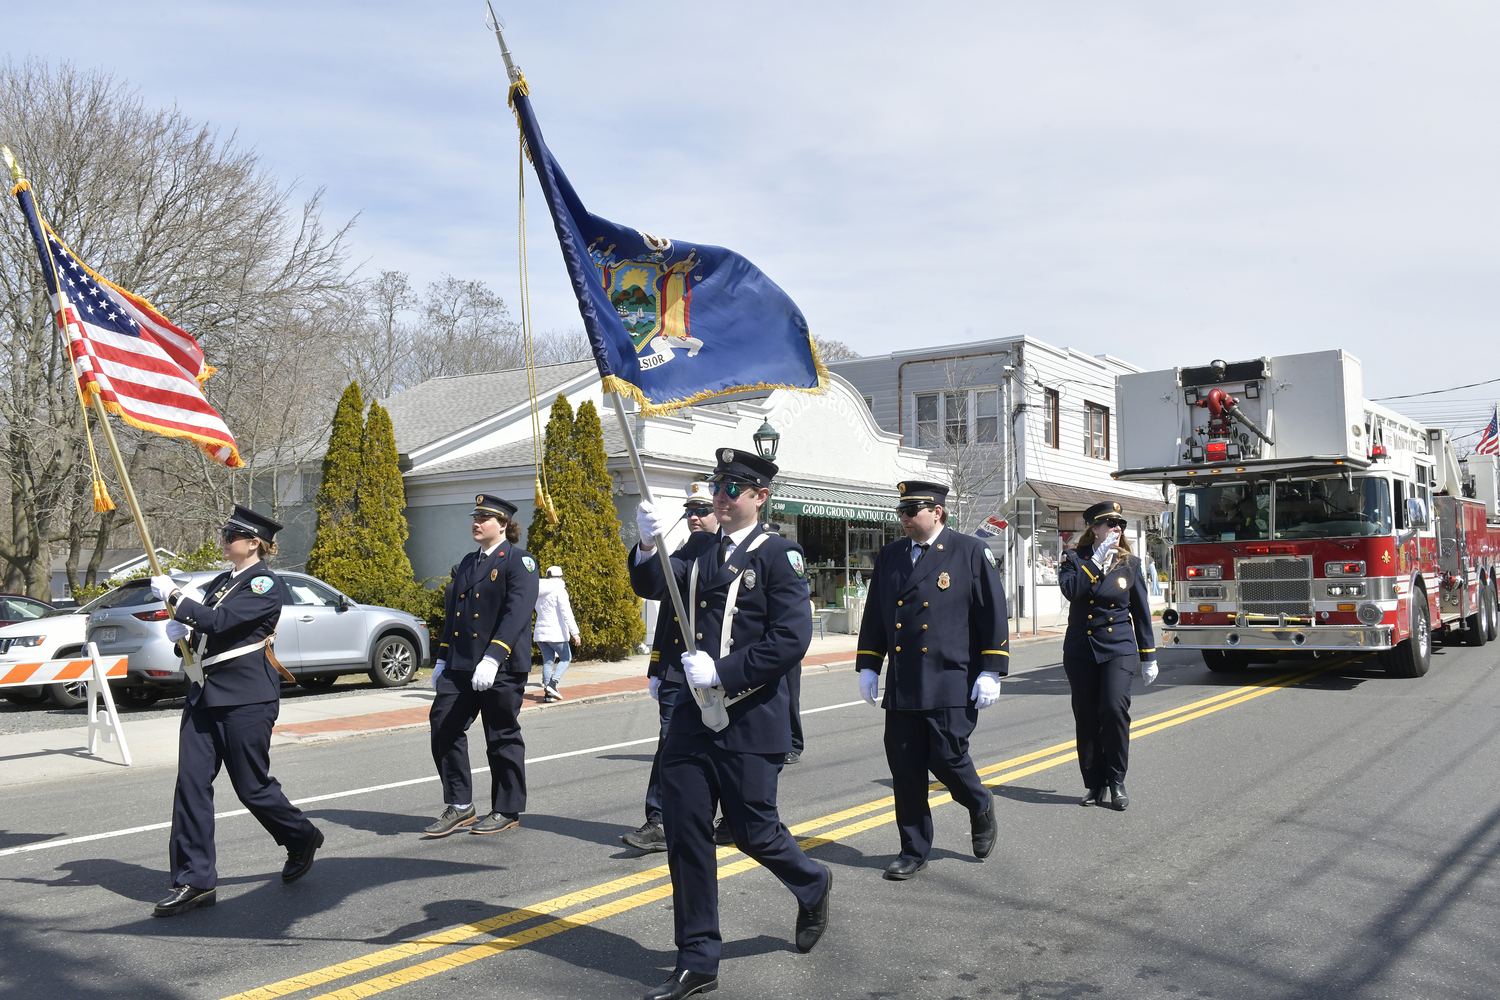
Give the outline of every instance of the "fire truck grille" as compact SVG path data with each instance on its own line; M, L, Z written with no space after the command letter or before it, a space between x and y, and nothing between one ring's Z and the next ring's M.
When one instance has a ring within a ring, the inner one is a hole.
M1313 613L1312 596L1312 565L1310 559L1294 558L1238 560L1235 571L1238 585L1240 607L1245 613L1267 615L1309 616Z

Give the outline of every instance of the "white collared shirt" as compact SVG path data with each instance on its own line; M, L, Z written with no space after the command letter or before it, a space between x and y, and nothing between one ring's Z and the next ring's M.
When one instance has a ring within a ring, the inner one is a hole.
M481 559L487 558L494 553L494 552L504 540L503 536L502 538L489 548L481 550Z
M730 545L726 551L724 557L726 562L744 541L747 536L758 526L753 522L748 526L727 535L730 541ZM725 534L721 530L720 537L725 537Z

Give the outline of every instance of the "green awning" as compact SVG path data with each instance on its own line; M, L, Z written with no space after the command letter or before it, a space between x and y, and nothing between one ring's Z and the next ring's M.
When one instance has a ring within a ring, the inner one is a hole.
M869 493L785 485L773 486L770 506L773 518L798 515L878 523L900 523L894 508L898 499L897 493Z

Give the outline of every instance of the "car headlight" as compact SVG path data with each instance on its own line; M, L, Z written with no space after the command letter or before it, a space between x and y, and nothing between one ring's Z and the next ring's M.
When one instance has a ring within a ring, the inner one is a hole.
M39 646L45 641L46 635L36 635L34 636L26 636L14 638L10 640L9 645L13 648L27 648Z

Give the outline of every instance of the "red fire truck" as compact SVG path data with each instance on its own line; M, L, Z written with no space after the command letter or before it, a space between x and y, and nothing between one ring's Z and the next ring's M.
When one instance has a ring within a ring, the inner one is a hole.
M1164 496L1177 491L1171 522L1173 581L1159 646L1200 650L1209 669L1236 672L1253 663L1369 650L1378 651L1390 675L1415 678L1428 672L1434 636L1477 646L1497 637L1497 575L1500 571L1500 493L1494 456L1470 456L1465 476L1446 430L1426 427L1364 397L1360 362L1342 350L1122 375L1117 384L1120 470L1116 479L1163 484Z

